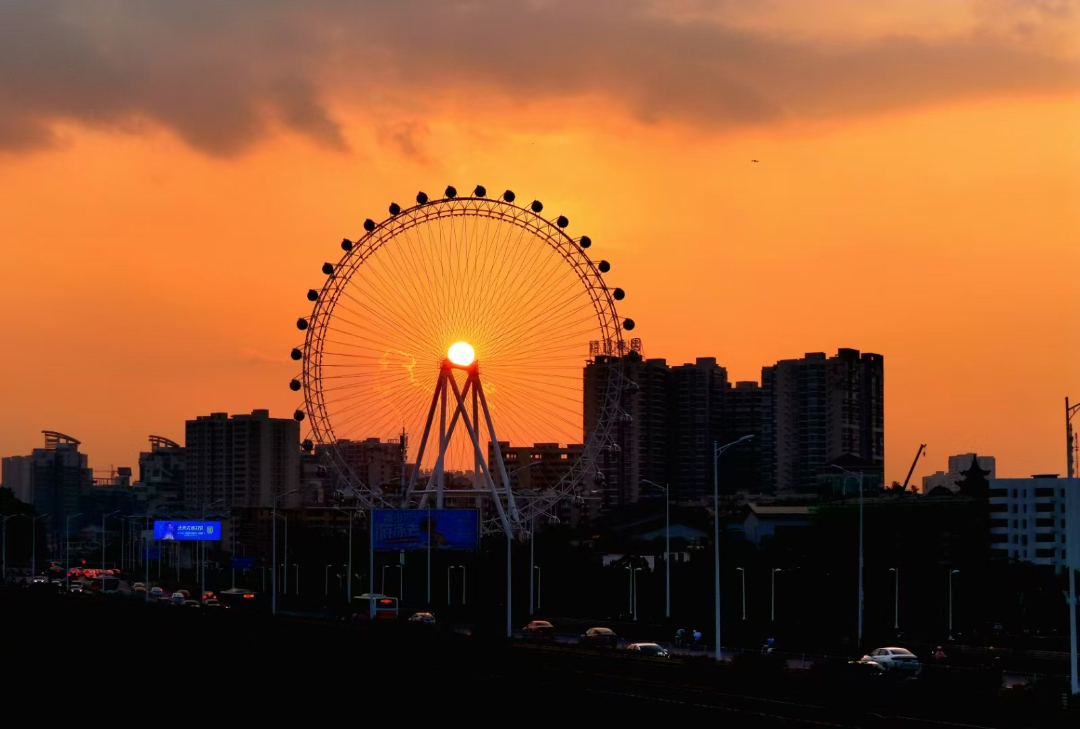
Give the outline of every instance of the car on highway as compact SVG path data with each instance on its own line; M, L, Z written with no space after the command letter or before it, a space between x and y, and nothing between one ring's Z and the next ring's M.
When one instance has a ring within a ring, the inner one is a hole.
M612 649L616 648L618 639L616 634L611 629L604 627L594 627L589 629L579 637L579 644L587 647L600 648L608 648Z
M69 594L84 594L84 588L82 584L78 582L73 582L68 590Z
M211 591L207 590L202 593L202 599L204 602L209 599L214 599L218 597Z
M164 590L159 586L154 586L150 588L150 595L154 597L162 597L166 596Z
M34 575L31 580L32 584L45 584L49 581L47 576L41 575Z
M146 593L146 588L145 583L141 582L135 582L132 586L131 591L134 593Z
M193 599L188 599L183 601L182 606L185 607L191 607L198 608L202 607L199 602Z
M533 620L523 628L523 634L525 638L546 639L552 639L555 635L555 631L554 627L549 621L541 620Z
M161 595L156 598L156 603L160 605L170 605L174 604L170 596Z
M910 651L904 648L895 646L878 648L860 659L864 661L868 659L878 664L886 671L897 671L917 675L921 670L921 666L916 656Z
M885 670L881 663L865 658L847 662L847 674L853 678L877 678L884 675Z
M191 593L186 589L178 589L176 592L180 594L186 599L190 599L191 597Z
M173 603L177 605L183 605L186 599L186 597L182 591L177 591L172 594L171 599Z
M627 651L643 656L655 658L669 658L669 652L657 643L635 643L627 646Z
M419 622L426 625L434 625L436 621L434 616L428 612L419 612L412 615L409 619L410 622Z
M204 601L204 607L215 608L219 608L226 609L229 607L223 604L218 598L209 598Z

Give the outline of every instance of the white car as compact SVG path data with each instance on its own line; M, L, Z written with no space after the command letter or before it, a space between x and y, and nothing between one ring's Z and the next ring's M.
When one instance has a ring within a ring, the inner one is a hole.
M409 619L410 622L420 622L424 624L431 625L435 624L435 618L431 613L423 612L413 614Z
M870 653L863 660L867 658L879 664L887 671L898 670L918 674L921 668L917 657L907 649L900 647L885 647L876 649Z
M154 597L161 597L165 596L164 590L159 586L155 586L150 589L150 595Z
M173 593L171 597L173 604L179 605L183 605L186 599L185 595L181 592L178 591Z

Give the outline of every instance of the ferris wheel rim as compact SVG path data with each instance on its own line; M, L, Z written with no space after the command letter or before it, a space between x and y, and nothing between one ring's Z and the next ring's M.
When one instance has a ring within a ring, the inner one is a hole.
M584 250L592 244L588 236L572 237L565 230L569 221L563 216L551 220L540 215L543 206L536 202L527 207L516 204L509 190L502 200L479 196L429 199L421 192L416 205L403 209L395 204L390 205L390 216L377 223L369 219L364 222L365 233L354 242L347 239L342 241L343 254L336 264L324 264L325 281L319 290L309 290L309 298L314 302L309 317L298 321L305 333L299 382L304 396L303 410L297 409L296 419L307 417L314 440L328 452L336 470L359 496L364 496L371 508L409 508L409 503L396 504L384 496L375 484L363 484L338 452L334 424L326 408L322 383L322 363L327 331L339 299L355 273L374 255L410 230L435 220L459 217L484 218L516 226L530 233L562 257L577 277L591 300L604 353L613 355L616 363L628 349L623 339L624 331L634 328L632 320L620 320L616 304L624 295L621 289L609 287L602 276L610 267L606 261L594 261ZM524 500L518 517L521 523L548 513L552 506L572 493L585 475L584 470L608 440L613 426L613 392L619 388L616 377L610 377L596 427L583 440L581 454L556 484L544 489L541 495Z

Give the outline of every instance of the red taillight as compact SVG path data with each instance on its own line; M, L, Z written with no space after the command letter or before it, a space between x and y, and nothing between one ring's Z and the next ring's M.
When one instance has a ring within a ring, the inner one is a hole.
M392 601L387 599L383 599L385 600L380 600L379 603L384 605L388 605L392 604Z
M245 594L244 593L243 598L247 599L256 597L254 595L254 594Z

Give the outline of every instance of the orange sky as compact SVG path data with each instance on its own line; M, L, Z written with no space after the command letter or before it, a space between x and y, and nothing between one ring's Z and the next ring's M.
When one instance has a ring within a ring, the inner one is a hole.
M1064 471L1063 397L1080 401L1080 275L1080 107L1075 50L1077 3L947 2L598 3L586 12L564 2L530 3L492 14L407 3L414 14L358 16L329 0L303 12L202 19L151 10L85 18L75 3L57 21L25 5L0 20L0 118L0 306L7 313L0 370L0 456L30 452L49 428L81 438L95 469L135 464L151 432L182 441L184 419L213 411L245 412L263 406L284 417L299 403L285 385L297 369L287 356L323 260L337 260L341 236L358 237L364 217L382 218L390 201L480 183L544 201L547 212L565 214L614 266L606 280L628 290L619 312L636 320L647 354L674 363L715 355L733 379L759 379L762 364L848 346L886 356L886 478L902 480L920 442L929 446L915 476L946 468L947 455L974 450L996 456L1001 477ZM349 32L373 24L389 30L367 45ZM448 22L459 22L476 36L454 45ZM541 35L548 26L567 30L552 50ZM13 50L4 33L35 39Z

